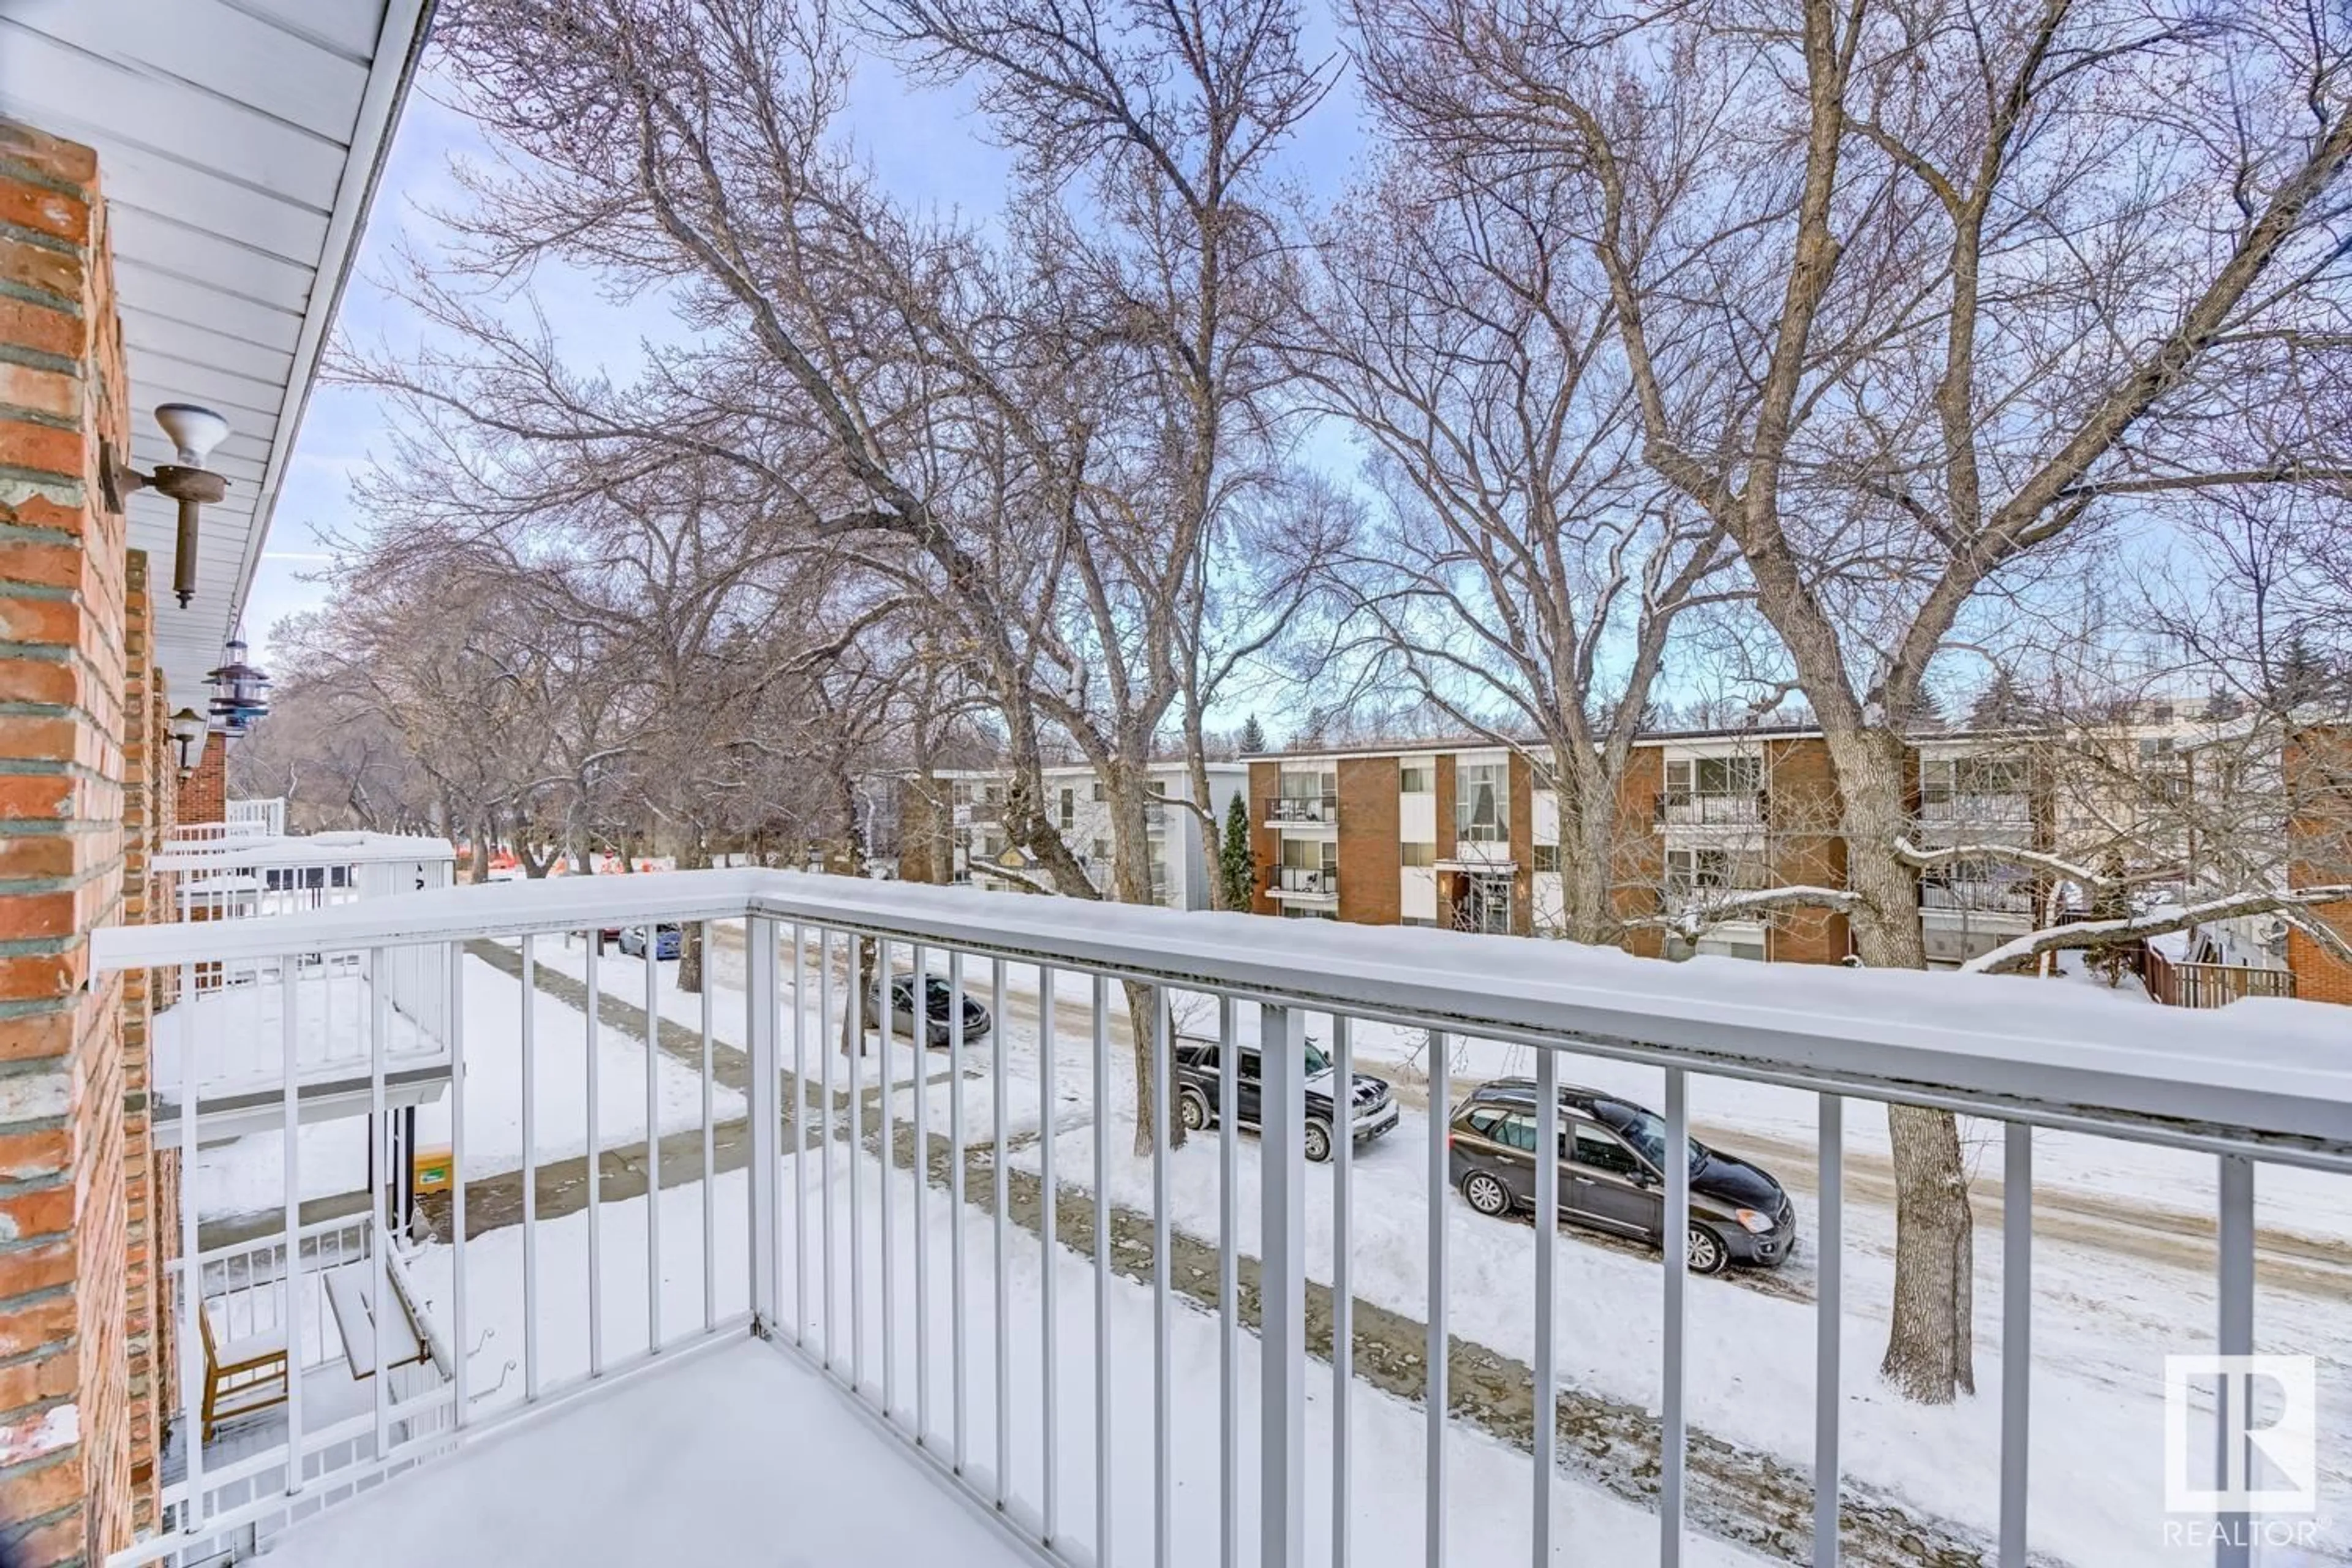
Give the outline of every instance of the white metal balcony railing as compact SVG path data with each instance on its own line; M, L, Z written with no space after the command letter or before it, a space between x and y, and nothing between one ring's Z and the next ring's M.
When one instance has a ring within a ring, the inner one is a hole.
M186 965L181 978L192 1005L159 1015L155 1038L160 1097L167 1121L179 1103L178 1056L185 1035L208 1026L220 1042L199 1063L197 1090L210 1102L272 1089L284 1068L279 1037L293 1036L298 1072L310 1089L364 1079L368 1061L368 1017L377 999L387 1006L386 1047L395 1079L445 1058L450 1004L446 954L429 947L340 954L312 950ZM152 869L173 879L174 912L180 921L206 923L300 914L454 885L455 850L446 840L363 833L279 837L236 831L168 847L152 858Z
M1337 823L1337 796L1327 795L1318 796L1278 795L1268 803L1268 822L1270 826L1306 825L1326 825Z
M1269 868L1269 891L1276 894L1322 900L1336 899L1339 895L1339 874L1336 869L1304 867L1277 866Z
M1922 909L1944 912L1980 913L2021 917L2034 916L2041 903L2034 884L2013 879L1934 879L1923 880L1919 888Z
M1918 819L1926 824L2017 827L2031 826L2033 820L2033 798L2021 793L1972 794L1929 794L1921 798Z
M178 823L173 829L169 840L171 847L205 843L237 837L277 837L285 836L287 801L282 796L266 799L235 799L225 803L222 821Z
M719 870L448 889L273 919L99 932L98 968L221 964L299 987L296 959L426 949L448 957L451 1158L461 1173L498 1108L469 1121L468 1096L520 1079L519 1220L474 1235L461 1180L440 1241L372 1247L380 1300L398 1269L454 1352L447 1381L403 1394L374 1383L364 1455L320 1480L233 1502L202 1443L168 1495L177 1530L113 1561L195 1563L224 1542L249 1543L374 1477L511 1430L519 1418L706 1345L754 1335L797 1356L928 1474L1038 1560L1065 1564L1427 1561L1549 1561L1570 1492L1606 1563L1679 1563L1694 1520L1759 1480L1693 1488L1692 1408L1710 1393L1685 1247L1665 1247L1654 1275L1657 1358L1654 1463L1627 1461L1657 1533L1639 1545L1566 1468L1587 1456L1541 1419L1511 1449L1447 1391L1465 1338L1524 1337L1528 1396L1549 1411L1599 1352L1559 1332L1565 1299L1614 1255L1583 1249L1563 1268L1559 1166L1533 1161L1534 1230L1500 1229L1527 1274L1478 1252L1462 1285L1448 1282L1467 1222L1455 1211L1448 1120L1417 1115L1378 1154L1355 1152L1343 1095L1328 1174L1308 1172L1307 1053L1269 1047L1318 1037L1343 1084L1375 1041L1412 1040L1435 1108L1453 1104L1456 1051L1491 1043L1532 1061L1536 1148L1559 1147L1562 1070L1661 1073L1664 1150L1686 1145L1695 1084L1792 1094L1817 1118L1811 1474L1815 1564L1836 1562L1842 1479L1883 1510L1900 1494L1879 1469L1898 1450L1982 1476L1981 1514L1953 1525L1972 1561L2026 1568L2030 1500L2051 1561L2131 1502L2084 1494L2084 1458L2037 1424L2074 1431L2085 1404L2145 1416L2147 1378L2064 1381L2073 1313L2056 1321L2059 1361L2035 1359L2035 1163L2083 1142L2164 1151L2213 1173L2212 1322L2173 1324L2184 1349L2253 1350L2256 1173L2352 1173L2352 1086L2336 1016L2309 1005L2249 1004L2223 1015L2118 1008L2095 989L1977 977L1754 965L1726 988L1719 970L1548 943L1035 900L984 907L946 889L782 872ZM2000 1144L1999 1356L1979 1360L1995 1419L1910 1426L1906 1408L1847 1394L1844 1289L1846 1109L1852 1100L1937 1106L1980 1120ZM644 1049L642 1137L614 1140L598 1110L635 1097L541 1020L533 974L559 965L611 995L583 931L658 921L742 931L740 1014L675 993L660 964L639 964L617 988L695 1041ZM1154 1005L1148 1056L1157 1154L1131 1156L1133 1082L1118 981L1160 987L1213 1019L1219 1104L1239 1104L1238 1043L1260 1047L1263 1140L1246 1158L1226 1118L1206 1151L1168 1152L1170 1007ZM660 1174L655 1201L603 1192L613 1159L586 1162L579 1213L545 1215L536 1112L550 1087L583 1094L596 1141ZM867 985L862 964L937 977L945 1077L925 1051L837 1049L902 988ZM521 983L501 1007L463 1005L462 944L485 938L514 946ZM1421 1342L1358 1365L1357 1298L1386 1290L1383 1318L1419 1328ZM297 1396L278 1436L236 1460L251 1476L324 1439ZM1664 1236L1693 1223L1691 1163L1666 1158L1654 1189ZM379 1008L368 1026L368 1110L383 1126L391 1038ZM285 1233L298 1234L305 1140L282 1140ZM683 1058L696 1082L684 1125L660 1120L665 1068ZM196 1254L205 1176L191 1163L182 1193L181 1255ZM201 1401L203 1357L184 1353L173 1401L185 1431ZM289 1315L289 1365L318 1365L322 1323ZM284 1029L283 1113L296 1118L298 1029ZM719 1079L736 1071L749 1114L724 1131ZM1034 1036L999 1043L1019 986ZM2197 1416L2203 1454L2225 1459L2209 1400ZM1394 1369L1419 1357L1420 1400L1398 1397ZM983 1002L994 1028L974 1040L964 1000ZM2252 1561L2227 1539L2206 1556L2227 1568ZM1630 1295L1610 1293L1607 1323L1626 1330ZM1398 1180L1419 1184L1427 1212L1392 1199ZM1244 1331L1248 1269L1263 1328Z
M1765 793L1752 790L1723 793L1675 791L1659 794L1656 802L1656 822L1670 826L1740 826L1763 825L1769 816Z

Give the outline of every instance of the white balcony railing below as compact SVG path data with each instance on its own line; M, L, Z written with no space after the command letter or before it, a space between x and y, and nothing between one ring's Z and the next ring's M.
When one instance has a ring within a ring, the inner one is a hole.
M1804 1532L1874 1528L1840 1504L1858 1491L1903 1520L1877 1561L2075 1562L2162 1489L2155 1470L2103 1468L2061 1436L2139 1429L2158 1419L2149 1379L2074 1374L2085 1321L2070 1311L2053 1352L2033 1347L2052 1299L2035 1249L2037 1152L2164 1152L2207 1178L2215 1249L2164 1341L2242 1354L2253 1350L2256 1172L2335 1181L2352 1170L2352 1080L2338 1013L2318 1005L2252 1002L2221 1014L2120 1006L2099 988L1964 975L1769 964L1665 964L1571 944L1039 899L993 901L906 883L735 868L458 888L271 918L98 932L97 968L241 966L281 987L298 964L415 949L447 955L452 1187L430 1247L373 1255L406 1271L451 1363L447 1382L409 1393L377 1379L356 1422L373 1449L330 1487L228 1502L221 1482L311 1451L308 1413L227 1466L196 1445L170 1501L174 1531L113 1558L114 1568L269 1544L293 1516L402 1463L541 1436L518 1420L621 1378L668 1379L685 1350L756 1335L831 1382L845 1407L1034 1559L1062 1564L1440 1561L1550 1563L1561 1520L1599 1519L1608 1532L1596 1562L1676 1563L1696 1531ZM2000 1149L1998 1337L1977 1354L1983 1421L1945 1422L1841 1382L1876 1356L1845 1344L1846 1107L1854 1100L1950 1109ZM1577 1251L1558 1223L1588 1202L1549 1158L1504 1198L1538 1223L1486 1228L1456 1133L1457 1051L1525 1061L1487 1121L1544 1151L1591 1131L1570 1083L1651 1081L1659 1107L1613 1148L1633 1247ZM1696 1080L1770 1094L1813 1123L1803 1205L1724 1219L1687 1158ZM1796 1245L1809 1262L1816 1333L1747 1335L1710 1363L1746 1294L1724 1288L1695 1300L1689 1273L1728 1246L1768 1259ZM1479 1345L1541 1409L1611 1410L1619 1423L1590 1454L1545 1419L1507 1434L1449 1379ZM666 964L606 959L572 938L603 926L701 922L711 984L683 995ZM1800 1403L1798 1450L1762 1462L1754 1420L1703 1428L1727 1365ZM551 969L600 1002L605 1041L637 1031L643 1067L614 1077L540 993ZM1433 1115L1357 1082L1372 1052L1411 1052ZM363 1110L378 1129L392 1112L385 1031L370 1025ZM298 1235L309 1139L280 1139L286 1235ZM208 1170L190 1161L182 1176L183 1255L195 1255ZM591 1160L532 1119L583 1101ZM181 1356L173 1420L199 1419L203 1358ZM504 943L507 973L477 987L468 942ZM296 1315L292 1360L317 1365L321 1326ZM531 1473L542 1492L572 1480L559 1443ZM1169 1152L1164 1121L1181 1110L1208 1145ZM1136 1034L1154 1109L1138 1156ZM190 1142L205 1146L215 1110L195 1106ZM2219 1453L2210 1405L2194 1452ZM1923 1461L1952 1479L1919 1496ZM1359 1366L1360 1329L1383 1349Z

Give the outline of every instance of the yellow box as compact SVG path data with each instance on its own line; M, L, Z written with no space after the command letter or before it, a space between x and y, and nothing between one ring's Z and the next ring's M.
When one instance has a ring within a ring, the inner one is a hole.
M452 1150L446 1147L422 1147L413 1156L413 1188L419 1194L447 1191L451 1184L453 1173Z

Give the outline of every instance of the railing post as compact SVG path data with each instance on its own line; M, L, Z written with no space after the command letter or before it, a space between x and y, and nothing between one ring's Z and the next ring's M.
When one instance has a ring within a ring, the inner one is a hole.
M1304 1503L1307 1488L1304 1428L1305 1394L1304 1140L1306 1115L1303 1054L1297 1015L1288 1007L1269 1004L1261 1008L1260 1037L1263 1079L1261 1202L1261 1305L1262 1369L1260 1465L1260 1568L1297 1568L1304 1561Z
M781 1294L778 1216L780 1116L777 1039L777 929L772 918L754 914L747 918L747 1027L751 1070L751 1248L750 1284L755 1331L772 1335L776 1329Z

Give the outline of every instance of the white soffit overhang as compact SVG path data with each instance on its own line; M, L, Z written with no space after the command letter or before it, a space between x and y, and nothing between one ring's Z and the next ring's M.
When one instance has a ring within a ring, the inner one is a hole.
M130 542L149 553L157 621L156 647L173 706L205 706L203 678L242 615L318 365L432 10L433 0L0 0L0 114L96 149L110 218L134 429L131 461L143 469L173 457L152 416L158 403L188 400L220 411L234 431L207 464L232 481L226 501L204 509L194 601L184 611L171 593L176 522L173 502L146 491L131 498Z

